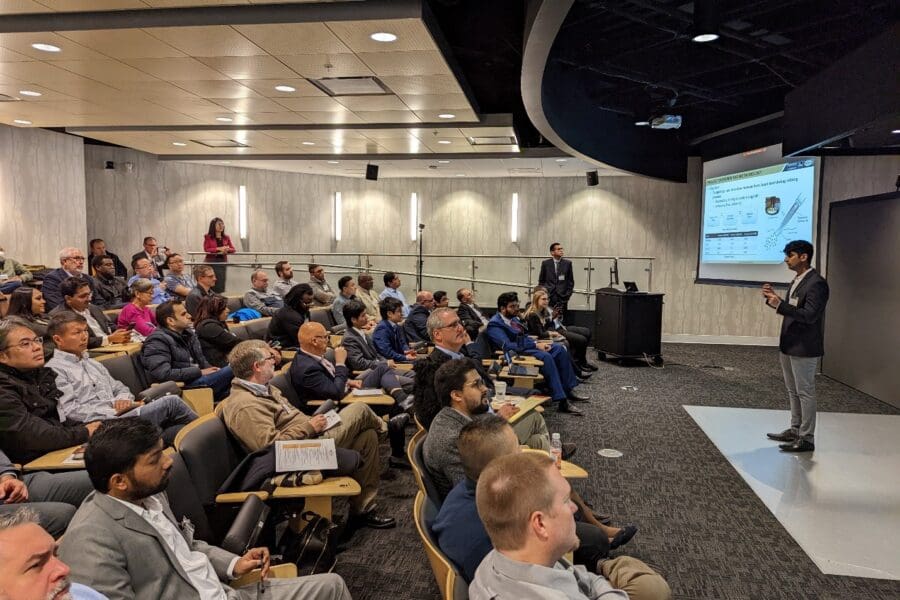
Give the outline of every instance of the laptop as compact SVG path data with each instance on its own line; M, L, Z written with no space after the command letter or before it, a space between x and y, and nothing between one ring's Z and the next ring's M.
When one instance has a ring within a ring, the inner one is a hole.
M640 291L634 281L624 281L625 291L628 293L636 293Z
M509 366L508 373L514 376L527 376L534 377L539 374L539 368L534 366L527 366L514 363L513 361L515 354L508 351L505 354L506 361Z

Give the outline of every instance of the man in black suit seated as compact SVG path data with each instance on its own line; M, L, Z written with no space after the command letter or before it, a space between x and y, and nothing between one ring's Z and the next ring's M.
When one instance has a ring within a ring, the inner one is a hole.
M46 310L49 311L64 302L60 289L62 282L70 277L79 277L85 279L93 289L95 280L90 276L82 272L85 262L85 257L82 251L73 247L63 248L59 253L61 267L54 270L43 277L41 289L46 305Z
M361 377L366 387L381 387L387 390L401 387L405 393L412 393L414 371L402 371L396 368L396 363L391 360L385 359L378 354L367 332L370 331L370 323L365 304L358 300L352 300L344 304L342 309L347 328L343 336L342 345L347 351L347 365L353 371L362 371ZM369 386L366 379L376 372L380 374L380 385ZM405 396L398 404L405 404L407 399Z
M568 302L574 290L574 279L571 261L564 258L564 250L560 242L555 242L550 245L551 258L542 261L538 284L546 289L549 296L551 308L559 308L564 320Z
M457 291L456 295L459 302L457 313L466 331L471 339L475 340L478 334L488 324L488 319L474 301L474 292L470 289L466 288L462 288Z
M90 272L92 276L97 276L96 268L93 264L93 259L97 257L107 256L112 260L114 267L114 276L126 279L129 275L126 267L119 257L115 253L108 252L104 239L92 239L89 245L89 259L91 262L91 267Z
M325 357L329 335L322 324L314 322L307 322L300 327L298 336L300 347L289 368L289 379L302 403L312 399L341 401L351 390L361 389L365 387L374 388L382 387L383 370L388 369L386 363L381 369L374 369L362 379L351 379L350 371L346 365L347 349L341 346L334 349L334 363ZM389 391L396 403L389 412L393 413L388 425L388 433L391 446L391 466L408 468L408 462L405 457L405 438L404 429L410 418L399 407L401 401L405 402L407 393L398 385Z
M115 264L112 258L106 255L92 257L91 261L92 271L96 274L93 295L91 302L105 310L121 308L131 300L131 295L127 284L124 278L116 275Z
M126 329L117 329L108 319L101 308L91 303L92 295L91 285L84 279L75 277L70 277L62 282L60 289L64 302L49 312L51 316L63 311L69 310L85 318L88 325L88 348L91 349L112 344L125 343L131 341L131 333Z
M767 434L769 439L784 442L778 447L787 452L808 452L814 450L814 436L816 420L815 375L819 358L824 354L824 314L829 295L829 288L826 280L810 266L814 251L812 244L807 241L796 240L788 243L783 250L787 267L796 273L784 301L779 297L770 284L763 284L763 294L767 304L783 317L780 338L780 360L791 409L791 421L790 428L780 433Z
M409 342L425 342L429 341L426 323L429 315L434 308L434 301L433 294L429 291L422 290L417 293L416 299L416 303L412 305L403 325L404 331Z

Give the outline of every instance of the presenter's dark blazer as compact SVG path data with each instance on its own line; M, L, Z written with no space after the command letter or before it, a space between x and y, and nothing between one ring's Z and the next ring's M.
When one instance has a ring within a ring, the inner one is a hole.
M552 258L542 261L539 277L539 284L547 290L551 307L560 304L565 304L569 301L574 289L574 281L572 265L571 261L564 258L560 260L558 275L554 268L554 262ZM561 281L557 278L561 275L565 278Z
M805 357L816 357L824 355L824 318L826 305L829 297L829 289L827 281L812 269L803 279L794 291L793 296L797 301L794 307L789 302L790 298L784 298L777 308L777 313L783 315L779 347L782 353L792 356Z
M290 366L289 373L290 380L298 396L304 404L309 400L316 399L326 399L339 400L345 396L346 384L350 374L346 366L335 366L335 373L333 377L321 363L302 351L298 351Z

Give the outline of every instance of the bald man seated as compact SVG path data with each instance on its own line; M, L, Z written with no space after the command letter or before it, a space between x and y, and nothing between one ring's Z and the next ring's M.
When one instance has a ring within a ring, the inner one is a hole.
M251 289L246 292L243 297L244 306L256 310L264 317L270 317L275 315L279 309L284 306L284 302L281 296L277 292L268 290L269 277L266 271L260 269L253 272L251 276Z
M429 316L435 307L433 295L431 291L421 290L416 297L416 303L410 309L403 326L408 342L427 342L431 341L429 337L426 324Z
M342 345L334 349L334 363L325 357L329 336L323 325L315 322L307 322L300 327L298 335L300 348L290 366L289 379L302 403L314 399L339 401L352 390L366 388L371 389L380 388L390 380L392 368L385 362L362 374L360 379L351 379L351 374L346 364L348 352ZM400 468L410 468L405 455L405 427L409 420L408 415L400 408L400 404L405 402L407 395L398 381L395 386L385 391L394 398L396 403L388 412L391 417L388 426L388 431L391 448L390 466Z

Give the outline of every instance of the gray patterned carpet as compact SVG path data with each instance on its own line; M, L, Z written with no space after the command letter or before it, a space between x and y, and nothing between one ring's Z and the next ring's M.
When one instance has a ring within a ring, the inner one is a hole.
M786 409L776 348L668 344L664 346L665 368L597 363L601 368L584 388L593 398L586 417L579 419L546 413L549 428L580 447L574 460L591 472L591 478L575 487L601 511L611 513L617 523L636 522L641 531L622 551L656 566L667 577L676 598L721 600L742 599L835 599L897 600L900 596L900 582L823 575L685 412L682 404ZM382 510L398 519L399 527L386 531L364 530L355 536L349 549L340 555L336 571L344 577L355 599L436 599L440 597L410 516L415 487L410 473L402 472L393 479L382 481L380 500ZM820 377L817 382L819 410L857 413L896 414L900 411L836 382ZM624 457L613 460L597 457L596 450L607 447L622 450ZM620 389L629 385L638 387L637 392Z

